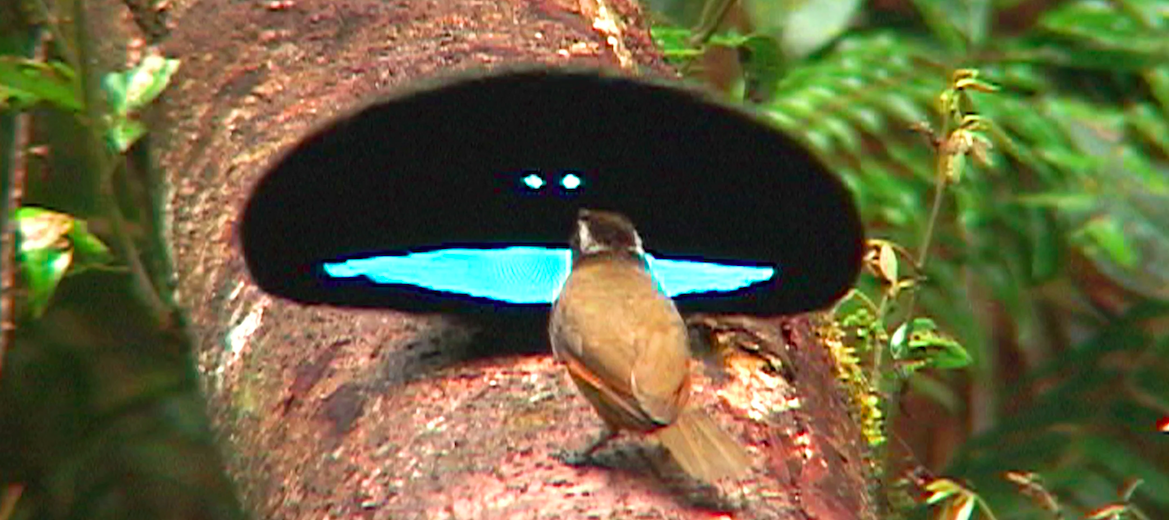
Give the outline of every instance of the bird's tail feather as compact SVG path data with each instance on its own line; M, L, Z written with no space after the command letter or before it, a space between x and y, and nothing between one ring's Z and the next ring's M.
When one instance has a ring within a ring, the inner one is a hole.
M690 409L682 412L673 424L658 431L657 436L682 469L688 474L700 480L711 482L721 478L739 476L748 469L749 459L739 442L723 431L702 411Z

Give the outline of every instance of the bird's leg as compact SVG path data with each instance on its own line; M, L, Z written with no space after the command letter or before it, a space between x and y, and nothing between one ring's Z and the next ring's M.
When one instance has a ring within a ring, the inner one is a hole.
M584 449L578 452L572 452L565 450L557 453L555 457L566 464L573 466L579 466L590 465L593 461L592 456L599 448L618 435L618 431L610 426L606 425L599 436Z

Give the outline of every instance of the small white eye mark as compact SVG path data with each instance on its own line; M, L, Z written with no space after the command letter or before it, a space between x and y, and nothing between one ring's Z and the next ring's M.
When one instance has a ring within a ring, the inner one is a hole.
M567 190L574 190L580 187L582 183L582 179L574 173L566 173L562 178L560 183L563 188Z
M545 182L543 178L539 175L535 173L529 173L520 180L525 184L525 185L534 190L538 190L544 186Z

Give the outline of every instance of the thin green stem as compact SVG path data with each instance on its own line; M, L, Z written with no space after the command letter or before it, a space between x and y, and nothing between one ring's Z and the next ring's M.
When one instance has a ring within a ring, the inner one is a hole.
M949 183L944 166L944 158L938 156L936 180L931 210L915 261L916 275L921 276L927 260L946 188ZM898 407L890 405L891 400L880 386L883 354L882 350L883 344L878 342L875 350L873 383L881 396L882 410L886 427L893 424ZM915 309L917 293L921 286L916 284L909 292L905 315L906 322L912 327L912 320ZM878 452L879 460L885 461L882 473L882 487L887 487L887 479L894 463L887 455L887 450L883 447ZM882 299L879 316L882 320L889 292L886 292ZM987 507L987 515L993 520L997 520Z
M930 215L918 253L916 260L916 267L920 273L924 268L930 249L934 232L942 203L945 189L949 183L945 176L945 172L939 172L938 181L935 185L934 197Z
M915 262L915 267L918 273L924 273L925 267L943 200L944 200L945 190L949 183L945 173L941 167L942 161L939 157L939 170L935 187L931 211ZM919 288L915 286L914 290L909 291L909 297L906 307L907 320L911 320L915 310L916 298Z
M883 367L884 345L883 341L875 341L873 348L873 361L872 372L870 380L875 390L882 393L881 382L881 376ZM889 291L884 291L874 314L874 319L878 320L883 328L884 326L884 320L889 300Z

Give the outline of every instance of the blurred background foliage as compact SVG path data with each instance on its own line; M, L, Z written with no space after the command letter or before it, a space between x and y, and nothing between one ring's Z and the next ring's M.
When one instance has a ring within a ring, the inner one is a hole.
M656 15L655 36L688 76L744 101L815 150L844 178L857 196L871 235L915 250L925 233L937 171L935 151L914 127L922 123L939 127L938 98L956 68L977 68L981 78L1001 87L997 92L971 92L967 111L989 120L990 166L973 166L945 195L916 308L963 344L974 360L966 371L917 371L887 409L892 420L886 470L938 473L971 485L1001 518L1057 518L1047 501L1056 501L1066 518L1119 512L1098 508L1121 502L1124 486L1139 478L1128 514L1169 519L1169 435L1160 430L1169 411L1169 2L1152 0L738 0L647 0ZM1007 471L1031 472L1029 488L1004 477ZM869 294L881 293L873 278L860 285ZM891 315L910 312L903 299Z
M0 519L69 518L233 519L243 517L207 420L190 345L179 311L170 297L168 262L158 225L161 210L159 184L144 146L135 146L146 134L135 113L159 94L178 64L145 51L148 42L130 37L108 12L120 3L22 0L0 2L0 213L5 228L0 250L4 289L0 301Z
M889 441L877 450L887 483L904 479L928 490L942 507L907 512L955 518L978 512L969 492L975 492L1002 518L1169 518L1169 433L1169 361L1169 1L1139 0L644 0L654 14L655 38L684 74L752 107L815 150L846 179L856 195L872 236L915 250L926 231L938 169L936 150L916 127L945 128L936 103L957 68L973 68L999 91L970 93L963 111L989 119L990 165L972 165L945 194L915 307L894 299L889 324L924 314L965 348L973 362L965 370L919 370L888 394ZM90 256L121 258L113 268L90 268L84 275L56 277L50 306L32 302L37 319L6 327L23 314L7 291L0 404L0 518L233 518L240 515L205 424L181 319L170 299L165 249L157 240L158 184L127 98L137 51L86 54L91 36L84 30L82 3L34 1L0 2L0 165L6 231L16 206L45 206L64 212L50 216L54 247L61 237L115 237L106 245L89 243ZM149 45L165 33L156 2L127 1ZM879 279L866 277L859 289L872 296L880 293ZM28 71L41 81L29 95Z

